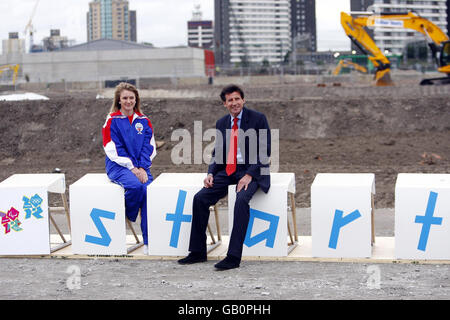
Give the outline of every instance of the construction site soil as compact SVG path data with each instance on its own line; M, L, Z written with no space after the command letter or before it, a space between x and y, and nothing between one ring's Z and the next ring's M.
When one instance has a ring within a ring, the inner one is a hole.
M375 208L393 208L395 183L398 173L450 173L450 86L420 87L416 78L392 87L375 87L371 84L344 82L338 84L294 83L259 85L243 85L247 106L265 113L272 129L279 129L279 172L294 172L296 179L296 207L310 208L310 188L316 174L336 172L353 173L374 173L376 186ZM391 287L376 292L364 289L364 268L349 264L293 263L287 268L299 267L298 281L303 284L297 287L288 278L289 272L278 275L281 262L247 262L247 269L241 267L234 281L229 274L213 274L210 278L200 266L180 267L171 261L142 261L129 261L117 262L106 269L105 262L61 262L23 259L20 263L9 259L1 259L5 268L18 263L20 268L35 271L42 275L51 263L60 265L58 284L47 280L49 288L30 278L25 287L30 298L43 299L231 299L295 299L427 298L450 298L447 265L441 265L442 277L431 281L434 266L411 266L401 272L394 266L384 269L383 277L391 277ZM45 101L0 101L1 118L0 123L0 181L15 173L51 173L57 168L65 174L67 187L87 173L104 172L104 156L101 130L112 102L112 90L101 91L37 92L50 98ZM173 164L172 148L180 142L171 138L175 129L187 129L194 139L194 123L201 120L202 133L215 126L215 121L226 112L218 96L222 86L205 85L193 87L158 87L153 90L141 90L142 109L150 118L158 141L165 142L158 149L151 170L154 177L164 172L206 172L207 164ZM76 293L66 288L63 275L68 265L75 264L81 265L83 282L95 271L99 273ZM107 290L99 286L108 270L114 273L120 269L121 275L131 273ZM141 284L136 278L136 287L130 287L132 274L146 271L147 267L161 272L150 271ZM17 279L13 290L0 292L2 298L24 294ZM425 281L416 292L412 284L423 271ZM339 277L353 273L357 268L358 278L334 279L329 278L330 273ZM176 275L178 285L169 290L169 274Z
M397 173L444 173L450 171L450 103L448 86L434 87L420 87L415 80L408 85L389 87L358 86L354 84L320 87L314 84L297 85L293 84L251 87L245 87L247 106L263 112L267 116L271 129L279 129L279 172L294 172L296 177L296 196L297 206L310 207L310 187L317 173L335 172L374 173L376 185L375 207L380 208L392 208L394 204L394 187ZM57 167L66 175L67 186L87 173L104 172L104 156L101 130L112 102L112 90L101 93L103 98L97 100L98 92L42 92L51 99L44 101L0 101L2 116L0 123L0 180L16 173L52 172ZM221 87L201 86L193 88L180 88L159 90L181 97L187 92L195 92L199 97L181 98L146 98L147 90L141 93L143 111L151 118L157 141L164 141L164 145L158 149L151 170L154 178L163 172L206 172L207 163L194 164L194 139L200 139L206 130L215 126L215 121L226 112L218 96ZM191 163L174 165L172 148L180 142L179 138L171 138L175 129L187 129L191 137ZM196 121L203 132L194 136L194 125ZM203 142L204 147L212 141ZM274 158L277 152L274 148Z

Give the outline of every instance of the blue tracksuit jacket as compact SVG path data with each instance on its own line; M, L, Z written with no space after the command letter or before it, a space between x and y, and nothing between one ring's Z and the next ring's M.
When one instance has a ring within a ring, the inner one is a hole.
M141 210L141 227L145 245L148 243L147 236L147 200L146 193L147 185L154 180L150 172L152 160L156 154L156 147L153 130L150 120L145 115L138 113L134 113L131 124L128 117L124 115L119 111L108 115L102 131L103 135L103 145L106 155L105 162L106 172L111 181L120 184L125 190L125 204L126 214L129 220L135 222L140 208ZM145 169L149 178L148 183L142 184L131 171L135 167Z

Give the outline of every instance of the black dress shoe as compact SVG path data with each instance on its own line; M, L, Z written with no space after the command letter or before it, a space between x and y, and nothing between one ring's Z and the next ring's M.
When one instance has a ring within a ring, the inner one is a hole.
M179 260L178 261L179 264L191 264L203 262L207 261L207 257L206 254L197 253L195 252L190 252L188 256Z
M228 255L227 256L227 257L221 261L216 264L215 265L216 268L222 270L227 270L237 268L240 266L240 260L239 258Z

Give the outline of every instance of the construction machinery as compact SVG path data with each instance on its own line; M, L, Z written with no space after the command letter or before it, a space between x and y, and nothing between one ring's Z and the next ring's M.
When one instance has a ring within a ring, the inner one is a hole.
M354 17L344 12L341 12L341 24L346 34L359 49L366 54L375 67L375 75L376 85L381 86L393 84L390 74L390 61L377 46L364 28L378 26L403 28L415 30L423 34L426 38L433 57L438 67L438 71L446 74L446 77L421 80L421 85L442 84L450 84L450 42L448 37L440 28L430 21L412 12L404 13L371 13L371 12L360 14Z
M351 61L341 59L337 65L333 72L333 75L338 75L343 67L352 67L356 70L362 73L367 73L367 69L365 67Z
M17 78L18 72L20 65L18 64L14 65L6 65L0 66L0 75L6 70L12 70L13 72L13 84L14 86Z
M32 11L30 18L26 26L25 25L24 33L26 37L28 31L29 33L29 52L31 52L34 44L33 38L33 34L35 31L34 27L32 23L32 20L35 14L36 10L37 7L40 0L36 0L35 4Z

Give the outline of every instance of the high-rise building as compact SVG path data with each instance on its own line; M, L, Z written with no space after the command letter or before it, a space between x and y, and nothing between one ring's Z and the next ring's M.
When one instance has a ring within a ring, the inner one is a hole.
M317 48L316 20L315 13L315 0L291 0L291 35L293 39L293 46L297 49L303 49L306 51L316 52ZM299 45L305 48L298 48Z
M129 22L130 38L129 40L133 42L137 42L137 34L136 15L136 11L134 10L129 10Z
M287 53L291 50L291 45L290 0L215 0L215 17L214 30L215 48L215 57L217 65L229 65L238 64L245 66L254 63L261 63L265 61L272 63L278 63L283 62L286 58Z
M213 47L213 39L214 33L212 20L202 20L202 13L198 4L193 11L193 16L191 20L187 22L188 30L188 47L194 47L203 48L207 49Z
M351 0L351 11L372 11L376 13L389 13L413 11L417 14L437 25L444 33L448 33L447 26L447 12L448 8L447 6L448 0L419 1L407 0L373 0L369 1L359 0ZM422 39L423 35L414 30L402 28L389 28L381 26L375 26L372 30L371 35L379 48L383 51L395 54L401 54L407 42L416 39Z
M136 41L136 11L130 11L128 7L129 3L127 0L95 0L89 3L89 11L87 14L87 40L91 41L99 39L111 39L131 41Z

